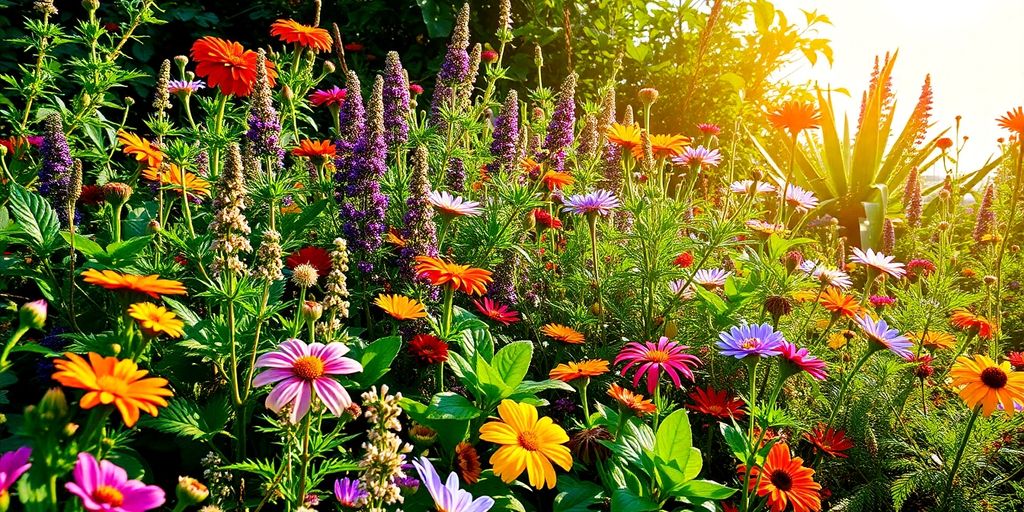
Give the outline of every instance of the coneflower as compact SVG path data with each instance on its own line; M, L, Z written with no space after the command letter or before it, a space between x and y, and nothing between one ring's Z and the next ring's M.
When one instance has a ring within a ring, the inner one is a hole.
M985 237L992 234L995 227L996 217L996 213L994 209L995 195L995 186L991 182L986 188L983 198L978 210L975 227L973 233L973 239L977 242L985 241Z
M383 103L384 121L387 132L385 137L388 147L392 150L406 143L408 139L408 117L410 106L410 95L408 81L397 52L392 51L387 54L384 72Z
M881 251L885 254L893 254L895 246L895 233L894 226L890 218L886 218L883 223L882 238L882 244Z
M466 173L464 162L461 158L454 157L449 159L448 165L446 171L446 183L449 189L454 192L463 192L465 187Z
M361 92L361 85L358 77L354 71L349 71L346 75L346 88L347 94L339 114L339 122L340 130L338 139L335 144L337 153L336 164L339 175L347 172L349 165L349 160L352 155L353 150L363 131L365 123L365 112Z
M71 174L73 164L69 146L63 128L62 118L59 114L53 113L46 119L41 150L42 156L42 165L38 177L38 191L46 198L57 213L62 226L67 227L69 220L68 201L70 197Z
M250 228L243 212L246 207L246 193L239 146L231 143L228 150L226 165L218 180L217 187L217 194L213 202L214 218L208 227L214 238L209 249L215 254L211 268L214 274L219 275L226 271L236 276L243 275L247 268L238 255L252 251L248 238Z
M445 57L437 75L431 106L430 119L430 124L442 130L445 128L442 112L444 108L454 108L458 97L458 88L466 80L469 73L470 57L467 51L469 44L469 21L470 11L469 4L465 3L457 15Z
M922 211L922 206L921 187L918 168L913 167L910 172L904 190L903 200L905 216L909 227L916 227L920 226Z
M577 83L577 77L576 73L570 73L563 82L560 89L558 100L549 122L543 147L545 158L550 164L552 170L562 171L564 167L565 153L566 149L572 145L574 138L573 131L575 123L575 91Z
M256 73L256 80L250 100L250 111L248 119L247 144L247 151L260 158L270 158L275 170L283 168L284 151L280 144L281 126L280 118L273 104L269 79L266 68L266 54L264 50L260 49L257 56Z
M517 161L516 151L520 136L519 127L519 107L518 96L516 90L510 90L498 116L495 120L492 141L490 148L490 152L493 159L488 168L491 173L498 173L513 170Z
M263 234L260 246L257 251L255 265L256 268L254 273L256 277L265 281L271 282L279 280L284 278L282 271L283 267L282 257L281 236L277 231L268 229Z
M421 145L416 148L412 158L412 174L410 180L410 196L407 200L407 212L404 218L405 228L404 236L407 244L400 250L400 259L403 263L403 273L407 279L415 276L414 265L414 256L429 256L434 257L438 256L436 227L433 219L434 213L433 207L427 196L432 191L429 179L428 152L426 147Z

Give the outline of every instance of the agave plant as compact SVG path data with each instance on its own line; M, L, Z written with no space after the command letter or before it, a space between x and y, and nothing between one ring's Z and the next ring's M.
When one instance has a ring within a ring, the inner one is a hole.
M926 76L920 97L912 113L898 133L894 129L895 98L891 89L890 78L896 56L887 54L880 67L877 60L868 90L864 94L855 134L851 136L848 119L844 118L841 138L830 90L817 89L817 97L822 127L818 138L808 137L806 144L795 146L793 182L814 192L821 201L818 212L836 217L850 239L858 236L862 247L878 248L884 218L901 215L902 207L898 200L890 201L890 193L897 193L902 190L912 169L925 170L939 159L936 142L945 135L945 130L926 141L932 98L930 77ZM772 145L755 135L751 135L754 144L780 182L789 170L785 166L790 160L791 142L781 139ZM960 190L971 190L995 165L987 164L980 169L959 178Z

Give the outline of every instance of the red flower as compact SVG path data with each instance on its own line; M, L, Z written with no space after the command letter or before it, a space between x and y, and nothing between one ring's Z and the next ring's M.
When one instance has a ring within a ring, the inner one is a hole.
M329 107L340 108L347 96L347 90L334 86L328 89L314 91L309 98L312 105L319 107L325 105Z
M356 42L352 42L344 45L345 51L354 52L361 52L366 48L363 44Z
M423 94L424 90L422 86L418 84L410 84L409 87L410 94L414 95L418 95Z
M210 86L219 88L222 93L244 97L251 94L257 77L256 65L258 56L256 52L244 49L240 43L207 36L196 41L191 48L192 59L196 62L196 74L207 79ZM274 64L268 60L265 65L270 86L274 86L277 74Z
M313 157L325 158L334 157L336 154L336 147L331 141L327 140L319 141L305 139L300 142L300 147L292 149L291 153L295 156L314 158Z
M105 201L102 187L95 185L84 185L79 200L79 204L86 205L96 205L101 204Z
M327 250L317 247L305 247L293 253L286 259L286 265L292 269L301 264L308 264L314 267L320 277L326 276L329 272L331 267L331 261L330 254Z
M705 389L697 388L688 395L696 404L686 404L687 408L713 417L725 419L742 417L746 414L742 409L743 401L733 396L725 390L719 391L709 387Z
M332 39L328 31L322 28L307 26L299 23L293 20L281 20L279 19L272 24L271 35L275 36L284 42L297 44L303 47L312 49L317 52L330 51Z
M536 221L537 225L545 229L560 229L562 226L562 222L556 217L551 216L545 209L537 208L532 213Z
M490 299L485 297L480 300L473 301L478 311L489 318L504 325L509 325L519 321L518 312L510 309L508 306L499 304Z
M832 456L842 458L848 457L844 452L853 447L853 442L845 436L845 431L832 428L828 428L823 424L818 424L812 431L804 434L804 438L812 444L819 450Z
M936 140L936 145L940 150L945 151L953 146L953 142L951 138L944 137Z
M1019 371L1024 370L1024 352L1010 352L1007 356L1009 362L1015 369Z
M497 61L499 55L496 51L492 50L484 50L481 54L481 60L486 63L492 63Z
M692 265L694 258L692 254L688 251L682 253L677 256L673 262L675 265L681 268L686 268Z
M446 362L448 357L448 345L442 340L432 335L426 334L418 334L412 338L409 344L410 351L416 356L428 364L440 364Z

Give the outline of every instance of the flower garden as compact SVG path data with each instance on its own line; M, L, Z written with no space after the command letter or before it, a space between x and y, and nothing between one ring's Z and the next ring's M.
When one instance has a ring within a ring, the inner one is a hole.
M1024 110L1009 97L991 160L979 169L961 168L961 121L931 118L933 95L928 77L909 115L895 112L895 55L884 54L868 76L856 120L836 111L831 90L772 79L788 60L832 58L827 40L807 35L831 21L811 11L799 27L765 1L715 0L682 7L643 5L646 41L615 46L597 32L617 35L594 5L527 10L506 0L451 6L446 31L422 11L435 46L414 42L408 57L382 38L360 41L333 23L338 5L276 6L270 24L247 23L241 36L224 37L211 25L197 38L156 45L147 39L186 8L143 0L65 6L38 0L10 18L19 31L0 69L0 299L0 511L558 511L1003 511L1024 509L1024 263L1020 249ZM688 64L646 68L655 54L675 48ZM683 33L661 26L677 7L689 12ZM545 17L556 18L554 32L537 28Z

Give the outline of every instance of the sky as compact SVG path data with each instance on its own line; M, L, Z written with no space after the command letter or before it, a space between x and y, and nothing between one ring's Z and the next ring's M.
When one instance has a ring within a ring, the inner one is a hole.
M893 72L893 84L897 99L897 123L903 123L917 100L925 75L931 73L934 100L931 136L955 124L955 115L962 115L961 134L969 137L961 157L961 170L974 170L996 151L996 139L1005 135L994 120L1015 106L1024 105L1024 30L1020 27L1024 16L1024 0L794 0L773 0L791 21L804 20L798 9L815 10L830 17L833 26L822 26L819 36L831 39L835 57L832 67L822 58L815 67L803 60L790 71L789 80L818 82L822 86L845 87L856 97L843 102L853 124L856 120L862 92L867 85L875 55L898 49L899 53Z

